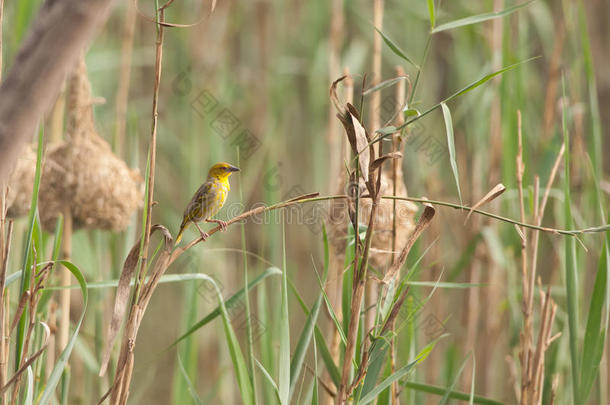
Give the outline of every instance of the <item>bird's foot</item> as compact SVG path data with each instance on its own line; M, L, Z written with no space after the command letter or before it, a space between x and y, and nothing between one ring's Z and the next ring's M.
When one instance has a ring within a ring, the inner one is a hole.
M220 231L222 232L226 231L227 227L227 222L221 220L215 219L208 219L207 222L210 222L218 224L220 227Z
M199 231L201 236L202 241L205 242L206 240L210 235L206 232L203 231L199 225L195 222L194 223L195 225Z

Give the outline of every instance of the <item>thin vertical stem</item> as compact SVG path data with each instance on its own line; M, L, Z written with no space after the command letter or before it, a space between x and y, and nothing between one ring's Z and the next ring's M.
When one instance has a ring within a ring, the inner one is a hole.
M153 89L151 134L150 139L148 162L148 176L146 202L143 234L141 243L139 268L137 274L140 282L136 283L136 292L135 296L137 300L141 284L144 280L147 267L148 257L148 249L150 241L150 232L152 224L152 213L154 190L156 159L156 151L158 120L158 104L160 81L162 70L162 66L164 31L163 21L164 22L165 8L174 0L170 0L164 5L157 9L157 24L155 68L155 73Z
M0 192L2 193L0 205L0 218L1 222L0 229L0 297L0 388L7 383L8 369L9 341L9 330L8 326L9 310L9 296L6 288L6 275L8 259L10 249L13 226L13 222L9 221L6 239L4 236L4 224L6 211L4 208L6 200L4 190L0 188ZM0 397L0 402L5 403L6 393Z
M4 0L0 0L0 81L2 78L2 65L3 59L2 61L3 47L3 38L2 34L3 20L3 16Z
M373 328L375 321L375 317L376 313L374 309L378 296L378 290L376 282L364 279L366 287L365 298L365 321L364 326L367 331ZM373 31L372 79L371 83L372 87L379 83L381 75L382 61L381 55L382 47L382 39L378 32ZM370 101L370 133L372 133L380 127L380 114L381 92L377 92L372 93ZM384 0L374 0L373 7L373 14L374 26L379 30L383 30L383 14ZM383 155L383 142L378 142L378 156Z
M527 239L525 229L521 227L521 259L522 281L523 298L522 299L522 309L524 317L523 326L523 330L521 334L521 349L520 353L521 369L521 391L520 404L527 404L531 403L530 393L532 373L532 361L531 357L533 353L532 348L532 309L529 305L530 299L530 295L533 295L533 290L530 292L527 262ZM518 109L517 113L518 139L518 149L516 159L516 177L518 189L520 213L520 218L523 223L525 220L525 212L523 194L523 176L524 172L523 159L522 134L522 124L521 113Z
M126 117L128 100L132 53L133 47L137 13L135 5L132 1L127 1L127 9L123 31L123 39L121 53L121 61L116 99L115 121L114 146L115 153L120 157L124 155L126 121Z
M58 346L59 350L63 350L67 345L69 336L70 312L70 296L71 289L67 288L61 290L59 301L59 306L61 315L59 327L58 340ZM66 209L64 213L64 229L62 241L62 258L67 261L71 261L73 224L72 217L70 210ZM60 281L60 285L64 287L69 286L71 281L71 273L67 268L62 266Z
M401 80L396 87L396 101L395 106L396 110L396 124L398 126L404 123L404 117L401 111L405 103L406 95L406 85L405 80ZM396 207L397 200L392 200L393 211L392 212L392 247L391 262L395 262L396 256L397 215ZM392 159L392 195L397 196L398 167L402 160L398 159ZM391 374L395 373L396 358L395 336L393 332L390 347L390 362ZM390 404L398 404L398 383L394 382L391 386L391 397ZM401 139L398 133L392 139L393 153L401 150ZM396 66L396 77L405 76L405 70L400 66ZM396 280L401 276L397 273Z
M8 361L8 336L5 335L8 329L6 328L8 316L8 300L5 290L6 264L9 249L5 249L5 243L7 247L10 243L10 236L12 228L12 223L9 223L9 231L6 239L4 234L6 215L6 188L4 184L0 182L0 276L1 280L0 287L0 387L6 385ZM2 38L4 0L0 0L0 81L2 77L2 66L3 36ZM0 402L6 403L4 393L0 398Z

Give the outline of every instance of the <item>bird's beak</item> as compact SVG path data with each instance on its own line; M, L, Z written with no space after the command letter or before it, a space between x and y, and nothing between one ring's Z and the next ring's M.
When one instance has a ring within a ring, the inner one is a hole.
M231 172L239 172L240 170L239 168L234 166L230 166L229 168L228 166L228 171Z

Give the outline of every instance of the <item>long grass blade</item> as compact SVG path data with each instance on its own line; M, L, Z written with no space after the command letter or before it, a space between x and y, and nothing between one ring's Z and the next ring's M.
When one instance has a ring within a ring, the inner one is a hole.
M318 388L318 367L317 348L315 338L313 342L314 364L314 374L313 379L312 396L311 405L318 405L318 395L319 397Z
M59 357L52 371L47 380L45 388L38 405L46 405L53 399L56 387L63 374L74 346L79 334L86 312L88 301L88 293L86 280L79 268L69 261L61 260L56 262L68 269L79 283L83 300L83 309L66 346Z
M182 335L172 343L171 348L201 328L213 320L221 314L221 306L219 306L213 310L190 328ZM267 269L261 274L249 283L249 289L251 289L263 281L263 280L272 275L278 275L282 272L276 268L272 267ZM242 288L223 303L226 307L230 308L241 300L244 295L244 289ZM211 278L204 274L199 274L197 279L210 280Z
M580 388L579 399L580 403L586 403L594 382L597 376L604 349L605 338L607 325L604 321L603 314L607 297L607 280L610 263L608 259L608 235L603 246L598 269L591 297L590 305L584 339L580 378Z
M410 389L426 393L440 396L445 395L447 388L428 384L408 381L404 383L405 387ZM472 396L473 404L488 405L507 405L506 403L488 398L477 395ZM455 391L451 391L449 395L450 398L462 401L467 401L472 397L470 393Z
M402 367L385 379L367 394L360 399L359 404L361 405L365 405L376 399L378 395L391 385L394 382L408 375L415 366L425 360L425 359L430 353L439 339L437 339L430 343L419 353L417 357L406 365Z
M319 350L323 361L335 386L338 386L340 379L340 372L333 360L323 334L317 324L314 328L314 334L316 343L319 347ZM310 311L300 295L292 283L290 283L291 290L296 298L305 314L309 315Z
M380 30L376 26L375 29L382 37L387 46L392 50L392 52L419 70L419 66L409 58L406 54L396 43Z
M322 291L320 293L308 315L304 326L298 341L291 361L290 374L290 398L292 398L297 381L300 374L307 350L311 341L321 305L323 297ZM328 258L329 256L328 241L325 228L323 228L324 253L325 261L325 267L323 279L323 283L325 283L328 272Z
M467 17L446 23L437 26L436 28L432 29L431 33L436 33L456 28L479 23L498 18L504 17L513 13L531 4L534 0L530 0L530 1L513 6L497 12L493 12L485 13Z
M34 237L37 219L38 199L40 184L42 166L43 152L43 130L39 129L38 138L37 156L33 191L30 208L28 215L28 221L26 241L24 246L23 261L23 266L24 272L22 273L19 293L21 297L29 287L33 261L33 255L32 244ZM20 319L17 331L17 337L15 353L15 371L18 370L21 363L22 352L25 341L25 332L27 316L24 312Z
M278 402L281 402L279 392L277 385L269 373L263 365L256 359L255 358L256 365L260 370L265 378L265 379L270 385L272 387L275 394Z
M434 0L427 0L428 9L430 21L430 29L433 30L435 26L435 9Z
M462 364L456 374L451 385L447 387L445 393L439 402L439 405L443 405L446 404L449 399L450 395L450 394L454 389L457 384L464 369L468 360L468 356L462 363Z
M462 204L462 198L460 186L458 170L457 166L455 144L453 127L451 113L446 103L442 102L441 107L445 123L446 130L447 142L449 153L449 157L452 170L454 177L455 183L457 188L460 204Z
M279 338L280 339L279 346L279 397L281 405L289 405L290 397L290 385L291 381L290 370L290 325L288 301L288 285L286 251L285 224L282 220L282 241L283 245L282 258L282 299L280 311L280 318L279 325L280 329Z
M386 127L376 130L376 133L383 134L370 142L372 144L380 141L384 138L389 136L397 131L406 127L416 121L424 117L441 106L441 103L446 103L478 87L499 75L503 74L520 66L521 65L539 58L540 57L533 57L502 68L498 70L486 75L479 79L469 84L438 103L429 108L420 114L416 116L397 127L392 127L392 133Z
M578 332L579 328L578 311L578 282L576 256L576 242L575 238L565 238L564 248L565 250L565 275L569 340L572 380L572 385L574 404L581 403L578 397L580 393L579 375L580 369L579 363L578 342ZM565 78L562 76L562 82L564 98L562 117L562 124L565 147L565 152L564 193L564 222L567 227L573 226L573 219L571 205L570 180L570 140L567 128L567 122L565 100Z
M197 394L196 389L189 376L187 371L184 366L183 362L180 355L178 355L177 360L179 367L181 373L187 385L189 394L191 395L191 398L195 405L203 405L203 403Z
M231 320L228 313L219 287L213 278L208 277L208 280L212 285L216 291L219 303L221 319L222 318L226 341L229 349L230 355L236 376L239 389L241 396L242 403L246 405L253 405L255 402L254 393L247 365L234 330L231 324Z

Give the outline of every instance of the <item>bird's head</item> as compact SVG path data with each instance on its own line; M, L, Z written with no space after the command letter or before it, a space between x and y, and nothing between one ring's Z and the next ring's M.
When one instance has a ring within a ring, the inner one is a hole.
M224 162L219 162L221 163L217 163L210 168L208 175L208 177L217 178L215 179L225 180L234 172L240 171L240 169L228 163Z

